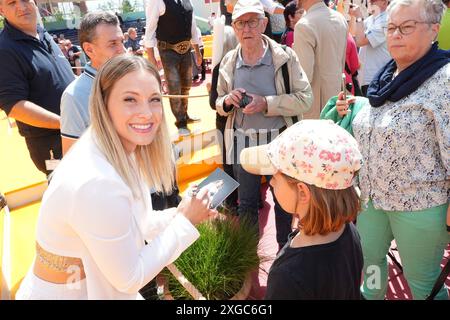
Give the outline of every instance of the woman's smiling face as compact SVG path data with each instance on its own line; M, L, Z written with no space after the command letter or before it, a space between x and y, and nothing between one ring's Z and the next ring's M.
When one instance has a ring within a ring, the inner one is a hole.
M155 77L147 71L140 70L129 73L116 82L107 101L109 115L125 149L128 153L132 153L138 145L147 145L152 142L161 123L163 116L162 100L159 83Z

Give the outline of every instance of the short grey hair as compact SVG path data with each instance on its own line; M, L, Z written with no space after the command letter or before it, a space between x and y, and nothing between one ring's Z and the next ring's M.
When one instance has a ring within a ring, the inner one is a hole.
M424 22L433 23L440 23L444 13L446 9L447 9L442 0L392 0L389 5L387 9L387 14L391 15L392 10L398 6L408 7L418 3L421 5L420 16Z
M86 14L83 18L80 24L79 35L79 40L81 48L85 42L91 42L95 39L97 35L95 31L97 26L101 24L105 24L115 26L119 26L119 22L118 18L114 14L104 11L99 11L95 12L91 12Z

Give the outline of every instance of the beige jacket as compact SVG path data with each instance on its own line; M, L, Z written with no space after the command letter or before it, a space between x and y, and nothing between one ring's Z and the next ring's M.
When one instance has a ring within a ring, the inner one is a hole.
M275 116L283 116L287 126L293 125L293 117L298 117L298 121L302 119L302 114L310 109L312 104L312 94L311 87L300 65L297 57L294 51L287 46L284 50L281 45L263 35L264 39L268 41L272 54L275 73L275 83L277 94L276 96L266 96L268 107L264 115L268 117ZM229 52L223 59L220 66L217 87L218 97L216 101L216 109L219 114L223 116L228 116L225 132L225 148L227 155L227 163L231 163L233 152L233 131L235 116L235 111L234 107L230 112L225 112L223 108L225 96L233 90L233 80L237 56L241 47L239 44L235 49ZM287 62L289 75L290 89L291 94L286 94L285 86L281 67Z
M322 1L311 7L295 26L293 47L306 74L312 87L314 100L311 110L304 115L304 119L319 119L320 113L330 97L337 95L341 89L341 76L345 67L346 48L348 27L345 19L343 15L335 11L330 9Z

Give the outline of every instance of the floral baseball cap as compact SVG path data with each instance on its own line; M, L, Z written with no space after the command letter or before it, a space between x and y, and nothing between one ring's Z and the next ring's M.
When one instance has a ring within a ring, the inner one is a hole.
M338 190L345 189L353 185L355 173L362 167L362 157L355 139L344 129L329 120L302 120L288 128L269 144L244 149L240 155L240 162L244 169L250 173L260 175L272 175L279 171L297 180L326 189Z

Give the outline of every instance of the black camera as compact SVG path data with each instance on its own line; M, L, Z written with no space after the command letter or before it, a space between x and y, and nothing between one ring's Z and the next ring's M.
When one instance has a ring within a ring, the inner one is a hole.
M245 108L246 106L252 102L253 98L245 93L242 93L242 98L239 103L239 107L241 108Z

